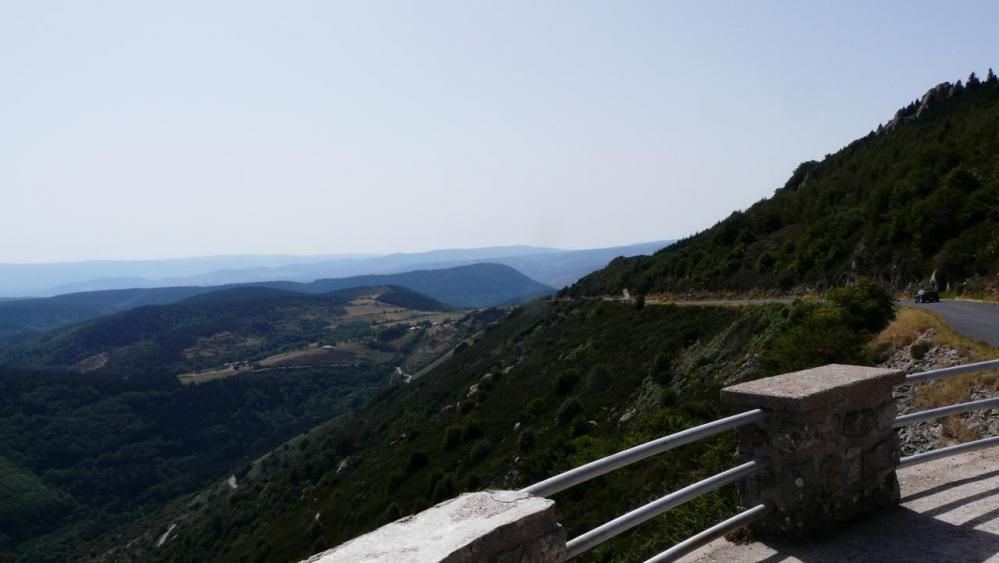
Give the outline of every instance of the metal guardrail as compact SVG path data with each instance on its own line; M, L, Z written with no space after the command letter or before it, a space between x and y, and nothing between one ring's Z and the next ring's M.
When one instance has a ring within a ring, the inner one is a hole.
M627 530L680 505L719 488L765 469L769 465L765 462L751 461L680 489L606 523L569 541L566 546L568 558L576 556L622 533Z
M897 417L893 427L898 428L927 420L978 410L982 410L999 406L999 397L972 401L930 409ZM992 447L999 446L999 435L961 444L941 448L901 458L896 468L902 468L961 453ZM991 360L911 374L905 378L904 384L920 383L949 377L999 369L999 360Z
M982 410L994 407L999 405L999 397L973 401L952 405L930 409L897 417L894 423L895 428L901 427L936 418L978 410Z
M586 464L524 488L522 492L537 496L549 496L578 484L652 456L717 434L766 419L767 415L759 408L690 428L622 451ZM751 461L697 482L629 512L567 542L566 549L569 558L579 555L625 531L673 508L766 468L768 463L760 461Z
M521 491L532 495L546 497L609 472L683 445L749 424L765 420L767 416L761 409L755 409L672 434L594 461L526 487ZM768 463L764 461L751 461L687 486L616 518L567 542L566 548L569 559L579 555L631 528L684 503L767 468ZM762 517L771 509L768 505L760 504L713 526L650 559L645 563L662 563L676 560L703 545L735 529ZM894 424L896 428L937 417L999 406L999 397L937 408L898 417ZM927 371L907 376L903 384L919 383L959 375L999 369L999 359ZM993 446L999 446L999 437L995 437L940 449L900 459L899 468L963 452Z
M644 563L666 563L675 561L702 546L732 531L748 524L766 515L770 508L767 504L760 504L721 522L649 559Z
M999 370L999 360L990 360L981 362L932 370L908 375L903 384L910 384L917 383L959 375L974 373L993 370Z
M965 443L933 450L919 454L901 458L897 467L902 468L965 452L992 447L999 446L999 436L995 436L987 438Z
M631 448L594 461L552 477L525 488L521 491L537 496L546 497L614 470L680 446L712 436L716 434L748 424L764 420L767 416L761 409L755 409L678 432Z

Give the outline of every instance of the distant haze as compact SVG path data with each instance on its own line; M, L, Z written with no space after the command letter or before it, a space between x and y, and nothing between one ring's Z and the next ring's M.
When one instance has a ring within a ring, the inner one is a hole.
M889 119L893 112L935 84L999 65L999 4L992 2L490 2L472 1L390 2L119 1L5 2L0 14L0 262L48 262L94 259L144 259L231 254L306 254L383 253L520 244L566 248L590 248L680 237L695 232L773 192L802 160L823 157Z
M436 250L420 253L398 253L380 256L351 255L343 256L247 255L135 261L95 261L31 264L0 264L0 297L48 296L98 290L179 286L214 286L237 283L284 281L310 282L317 279L450 268L478 263L492 263L510 266L532 279L558 289L605 265L614 257L650 254L668 245L671 241L656 241L617 247L568 251L544 247L519 246Z

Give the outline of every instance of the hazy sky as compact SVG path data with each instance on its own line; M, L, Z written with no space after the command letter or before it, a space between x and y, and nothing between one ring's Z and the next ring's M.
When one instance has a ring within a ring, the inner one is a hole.
M871 130L934 84L999 66L999 3L991 2L547 2L208 1L0 1L0 262L151 258L214 254L381 252L512 244L593 247L684 236L772 193L802 160L820 158Z

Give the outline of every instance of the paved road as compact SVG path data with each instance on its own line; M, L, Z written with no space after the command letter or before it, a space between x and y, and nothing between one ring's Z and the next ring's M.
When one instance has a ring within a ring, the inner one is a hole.
M928 310L937 314L949 325L955 330L971 338L986 342L993 346L999 346L999 305L995 304L965 301L943 301L938 303L924 304L916 304L909 300L901 302L902 305L916 307Z
M930 304L916 304L910 299L901 300L899 305L922 308L936 313L953 329L973 339L982 341L999 348L999 304L978 302L949 300ZM779 302L784 303L791 303L794 298L764 298L760 299L725 299L686 301L664 301L649 299L646 304L659 305L671 304L682 305L709 305L713 306L754 305Z

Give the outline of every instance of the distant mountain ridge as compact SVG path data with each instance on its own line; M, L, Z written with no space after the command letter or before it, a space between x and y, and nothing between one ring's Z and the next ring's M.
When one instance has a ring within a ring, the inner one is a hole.
M300 256L292 255L227 255L170 259L117 261L113 260L91 260L78 262L23 264L0 263L0 295L7 297L49 296L58 294L99 289L124 289L141 286L140 281L150 279L195 276L216 270L237 269L259 266L276 266L335 259L345 260L366 258L370 255L339 255ZM86 287L88 281L101 279L115 285L99 287ZM53 289L43 294L37 291Z
M441 269L485 262L504 264L516 268L529 277L557 288L570 284L585 274L603 267L614 257L647 254L667 245L669 240L623 246L580 250L569 250L521 245L465 249L446 249L415 253L398 253L381 256L360 255L340 256L263 256L259 264L252 263L253 257L213 257L160 261L114 262L92 262L65 264L0 264L0 295L8 297L41 297L96 290L184 286L209 286L279 280L302 281L363 275L397 273L418 269ZM221 267L210 267L218 261Z
M552 293L555 289L530 279L511 267L498 264L475 264L452 268L432 270L419 270L396 274L359 276L318 280L308 283L280 281L228 285L125 289L75 293L46 298L23 299L0 302L0 336L26 332L40 332L143 306L175 303L199 295L239 287L256 286L309 294L317 294L355 287L370 286L397 286L420 293L453 307L470 308L514 304Z
M432 297L454 307L469 308L519 304L537 297L554 293L556 289L529 278L510 266L490 263L478 263L443 269L417 270L402 273L366 275L341 278L321 279L306 283L294 282L265 282L261 285L307 293L321 293L354 287L385 285L397 285Z

